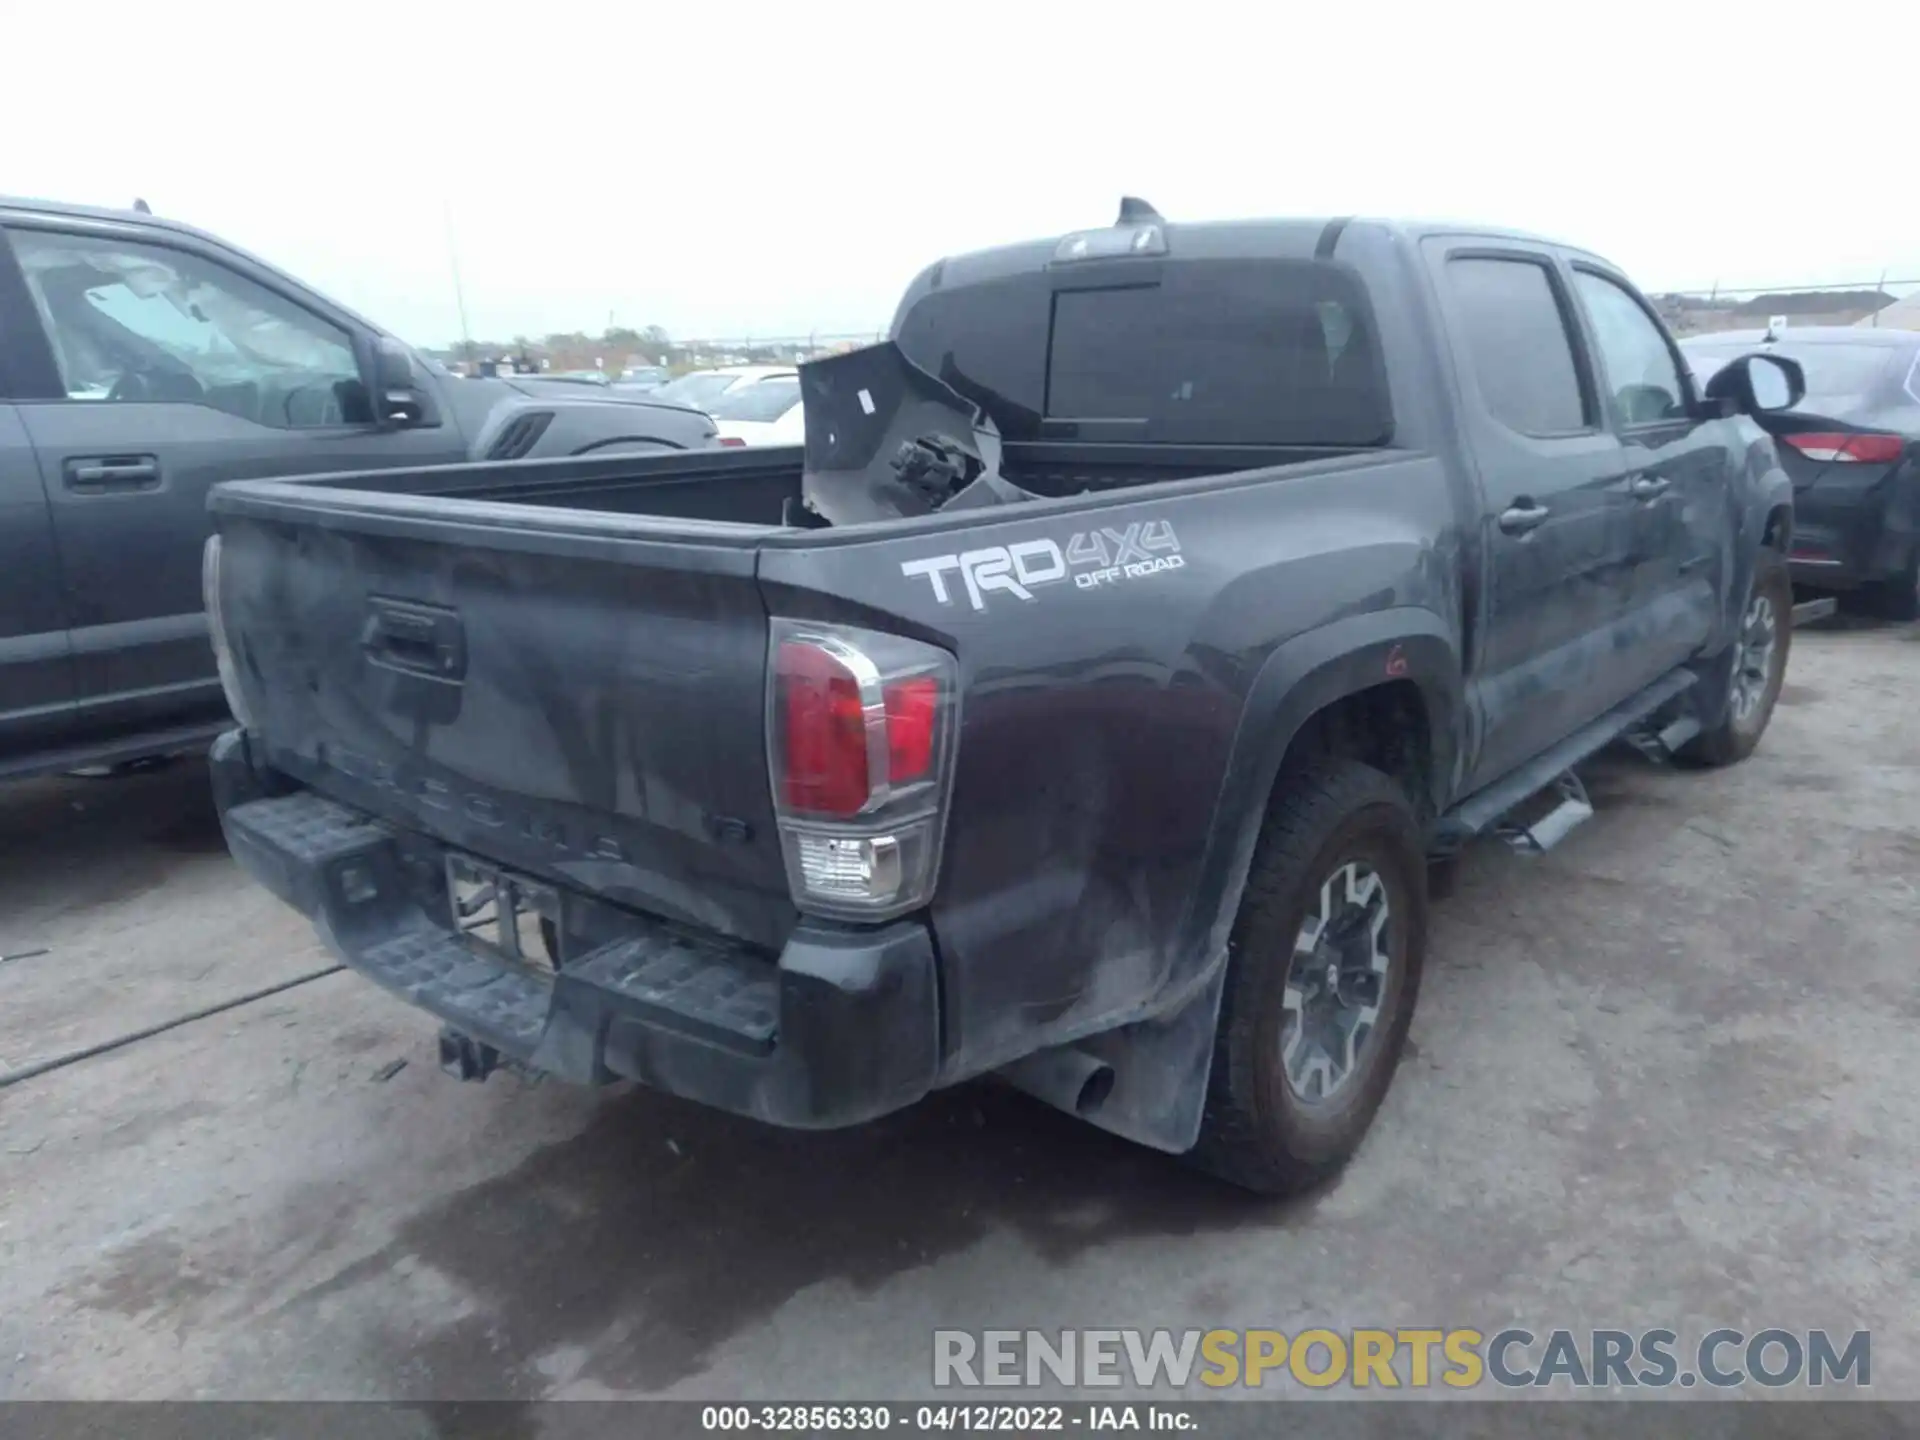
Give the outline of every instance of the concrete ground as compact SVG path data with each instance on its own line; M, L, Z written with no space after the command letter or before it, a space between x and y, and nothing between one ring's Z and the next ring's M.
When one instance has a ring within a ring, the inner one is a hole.
M638 1090L585 1093L506 1077L462 1087L435 1070L432 1022L349 974L337 974L0 1090L0 1397L914 1396L928 1391L934 1327L1502 1325L1871 1329L1876 1395L1920 1397L1920 1170L1915 926L1920 919L1920 631L1849 629L1800 635L1774 728L1756 758L1728 772L1689 775L1609 756L1591 774L1601 814L1545 860L1480 848L1440 906L1414 1042L1364 1152L1325 1193L1287 1205L1252 1200L994 1087L972 1086L860 1131L812 1137L771 1131ZM326 964L305 923L240 878L221 849L197 766L132 779L41 783L0 792L0 955L46 951L0 964L0 1069L93 1044Z

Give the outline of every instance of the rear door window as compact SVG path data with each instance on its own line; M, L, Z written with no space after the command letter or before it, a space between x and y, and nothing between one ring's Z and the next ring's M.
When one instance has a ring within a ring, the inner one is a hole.
M1160 284L1060 290L1054 295L1044 414L1052 422L1104 422L1136 425L1142 440L1195 443L1366 446L1385 442L1392 427L1387 385L1365 291L1343 267L1308 261L1206 262L1169 265Z
M1447 262L1446 273L1459 328L1482 400L1494 417L1510 429L1529 436L1544 437L1576 433L1593 428L1594 421L1587 413L1568 326L1545 261L1513 257L1454 257Z

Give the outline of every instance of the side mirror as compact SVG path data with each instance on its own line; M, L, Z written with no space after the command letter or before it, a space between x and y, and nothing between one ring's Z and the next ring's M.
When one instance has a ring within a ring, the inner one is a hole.
M1787 410L1797 404L1807 394L1804 370L1798 362L1775 354L1756 353L1739 358L1722 368L1707 383L1704 393L1709 400L1730 400L1737 411L1755 416Z
M383 336L375 340L371 359L373 404L376 421L383 425L398 427L418 423L426 414L426 403L418 388L418 376L409 350L397 340Z

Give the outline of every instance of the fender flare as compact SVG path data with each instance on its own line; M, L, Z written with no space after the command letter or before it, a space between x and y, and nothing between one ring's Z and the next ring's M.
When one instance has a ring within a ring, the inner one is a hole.
M1444 809L1451 790L1465 708L1462 663L1450 626L1436 612L1416 607L1398 607L1340 619L1286 640L1267 657L1249 690L1215 808L1215 819L1195 889L1185 937L1189 946L1208 935L1207 957L1222 953L1237 909L1270 795L1287 750L1309 719L1330 704L1391 681L1408 680L1418 687L1427 710L1430 743L1429 794L1413 798L1435 814Z
M1152 1148L1181 1154L1195 1143L1201 1122L1231 934L1272 789L1288 748L1312 715L1337 701L1390 681L1407 680L1418 686L1427 709L1431 747L1429 805L1437 814L1450 794L1465 705L1461 661L1451 628L1439 614L1415 606L1346 617L1293 637L1270 652L1248 692L1216 804L1214 823L1179 936L1166 990L1179 1001L1149 1018L1090 1038L1083 1047L1113 1065L1119 1080L1111 1099L1087 1120Z
M1777 454L1770 444L1750 447L1737 507L1734 545L1727 588L1712 649L1690 664L1700 679L1689 703L1693 713L1703 726L1710 728L1721 721L1730 702L1734 645L1761 550L1765 548L1768 519L1778 510L1786 511L1790 538L1796 517L1791 479L1777 462Z

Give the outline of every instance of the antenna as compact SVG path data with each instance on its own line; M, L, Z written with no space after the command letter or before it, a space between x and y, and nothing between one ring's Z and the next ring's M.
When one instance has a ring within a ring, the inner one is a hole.
M152 214L151 208L143 198L136 198L133 203L133 209L135 213L146 214Z
M1131 225L1160 221L1164 219L1152 205L1143 199L1133 196L1122 196L1116 225Z

